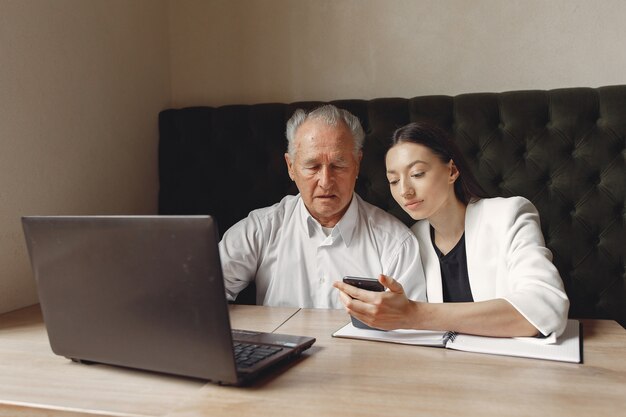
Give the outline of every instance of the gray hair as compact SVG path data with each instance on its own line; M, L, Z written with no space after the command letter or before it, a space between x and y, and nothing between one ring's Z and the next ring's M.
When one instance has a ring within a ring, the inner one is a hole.
M286 128L286 135L288 143L287 151L292 160L295 156L295 134L298 128L308 119L321 119L330 126L337 126L337 123L342 122L348 127L352 135L354 142L354 155L357 156L362 149L365 135L359 119L355 116L346 110L337 108L336 106L330 104L326 104L307 113L304 109L297 109L287 123Z

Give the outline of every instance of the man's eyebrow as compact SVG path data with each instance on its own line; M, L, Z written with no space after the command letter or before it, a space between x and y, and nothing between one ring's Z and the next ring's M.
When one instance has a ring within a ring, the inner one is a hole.
M407 168L411 168L416 165L419 164L424 164L428 165L429 164L425 161L421 160L415 160L407 165ZM389 170L389 168L386 172L390 174L396 174L396 171L394 170Z
M302 163L304 165L314 165L319 163L318 159L313 157L314 158L308 158L303 160Z
M305 165L316 165L321 163L319 158L317 157L311 157L302 160L302 164ZM339 156L332 158L330 162L331 164L336 163L346 163L350 159L343 156Z

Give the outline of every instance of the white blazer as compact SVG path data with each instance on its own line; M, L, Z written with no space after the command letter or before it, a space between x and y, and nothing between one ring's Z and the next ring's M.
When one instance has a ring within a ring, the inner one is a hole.
M545 336L555 331L559 336L566 326L569 303L560 275L552 262L552 254L545 246L537 210L531 202L521 197L482 199L467 206L465 221L465 241L470 287L474 301L482 301L499 298L505 299ZM426 278L427 297L429 302L443 302L443 293L439 260L431 242L429 222L422 219L411 228L418 238L421 258Z

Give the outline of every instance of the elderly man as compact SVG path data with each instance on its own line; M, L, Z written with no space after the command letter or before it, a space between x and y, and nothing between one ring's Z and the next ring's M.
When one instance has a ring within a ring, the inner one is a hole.
M393 216L361 199L353 192L362 155L364 134L358 118L348 112L328 104L309 113L298 109L287 123L288 150L285 156L289 174L299 190L299 195L285 197L276 205L255 210L227 231L219 245L227 293L230 300L255 279L257 304L311 308L343 308L332 283L346 275L377 278L381 274L392 276L402 283L408 297L415 300L425 300L425 282L416 238L406 226Z

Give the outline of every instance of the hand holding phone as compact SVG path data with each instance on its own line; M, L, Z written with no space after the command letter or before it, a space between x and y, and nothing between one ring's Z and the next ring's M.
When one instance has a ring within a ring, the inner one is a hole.
M343 282L358 288L370 291L381 292L385 290L384 286L375 278L366 278L360 277L346 276L343 278ZM369 326L357 319L351 316L351 320L354 327L364 329L377 330L381 330Z

